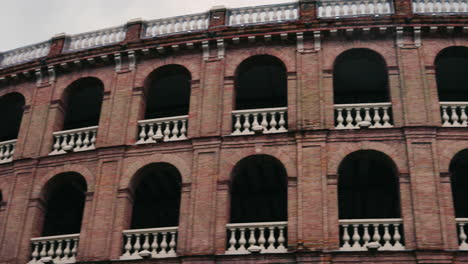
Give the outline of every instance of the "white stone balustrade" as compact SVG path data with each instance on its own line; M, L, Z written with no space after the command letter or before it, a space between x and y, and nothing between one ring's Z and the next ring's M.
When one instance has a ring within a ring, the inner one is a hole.
M402 238L403 230L402 219L361 219L343 220L339 220L340 225L341 243L340 251L363 251L368 250L367 245L372 242L375 242L381 244L379 250L404 250L404 246Z
M467 121L468 117L466 111L467 106L468 108L468 102L440 102L442 122L442 126L447 127L467 127Z
M139 131L137 144L141 144L154 143L158 141L176 141L183 140L187 139L187 133L188 115L183 115L185 116L180 116L154 119L144 120L138 121L139 127Z
M152 20L145 23L144 32L144 38L150 38L155 37L163 35L179 33L184 32L189 32L203 30L208 29L209 19L209 13L201 13L199 14L195 14L175 17L163 19Z
M15 152L16 142L18 140L10 140L8 141L0 142L0 164L5 163L11 162L13 160L14 150Z
M413 0L412 4L413 8L413 12L416 14L423 14L434 15L438 14L445 15L448 13L458 14L461 13L468 13L468 2L465 0Z
M233 121L233 131L230 135L250 135L258 132L266 134L271 133L278 133L287 132L287 125L286 121L287 115L287 107L281 107L277 108L252 109L246 110L238 110L232 111Z
M261 253L287 253L287 234L286 230L287 226L287 222L263 222L259 223L250 223L226 224L228 244L225 254L250 254L249 248L255 246L259 248Z
M468 238L467 234L468 222L468 218L456 218L457 225L457 229L459 240L459 250L468 250L468 243L467 238Z
M27 62L28 61L47 56L50 50L50 41L46 41L48 42L43 42L16 49L2 53L0 53L0 68L8 67L14 65Z
M74 35L70 37L68 42L64 51L69 52L86 49L113 44L124 40L126 35L126 28L123 26L118 26L120 27L109 28L90 32Z
M177 235L178 227L166 227L162 228L139 229L131 230L127 230L123 231L124 241L123 255L119 258L122 260L141 259L144 253L150 254L152 258L161 258L176 257L177 239Z
M368 128L386 128L393 127L393 122L391 119L391 103L368 103L364 104L338 104L334 106L335 112L335 129L358 129L364 124L369 124Z
M91 126L93 127L88 127L56 132L53 133L54 138L53 151L48 155L66 154L64 153L73 152L86 151L95 149L95 145L96 141L98 126Z
M288 3L286 4L267 5L261 6L249 7L233 9L229 10L229 16L228 20L230 26L237 25L258 24L265 23L269 23L289 21L298 19L298 3Z
M347 17L368 16L372 16L389 15L394 13L393 0L339 0L323 1L323 0L318 2L318 18L332 18Z
M41 260L43 258L51 258L55 264L61 264L76 263L76 256L78 252L79 234L71 234L69 235L64 235L44 237L35 238L31 239L32 248L31 261L27 264L44 264Z

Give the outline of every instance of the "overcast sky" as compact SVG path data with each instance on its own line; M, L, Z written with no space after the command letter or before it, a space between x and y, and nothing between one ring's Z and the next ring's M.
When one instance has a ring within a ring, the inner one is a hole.
M228 7L237 7L291 2L295 0L0 0L2 8L0 18L0 52L9 50L49 39L56 34L62 32L73 34L124 24L131 19L140 17L147 20L208 11L212 6L221 5Z

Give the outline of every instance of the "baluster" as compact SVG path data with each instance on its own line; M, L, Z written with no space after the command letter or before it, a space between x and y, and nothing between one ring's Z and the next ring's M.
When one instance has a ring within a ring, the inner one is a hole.
M143 233L143 239L144 241L142 247L143 250L148 250L150 246L149 243L149 233L145 233L144 235Z
M276 112L271 112L270 115L271 115L271 119L269 124L270 128L268 132L271 133L276 133L278 131L277 127Z
M264 18L264 22L269 22L273 19L271 19L271 14L270 9L269 7L265 7L264 10L265 14Z
M282 111L278 113L280 114L279 126L278 132L285 132L288 130L285 127L285 117L284 119L285 112Z
M350 242L349 244L350 238L349 232L348 227L348 226L349 225L346 224L342 225L343 231L343 238L342 236L343 244L342 249L347 250L351 249Z
M246 252L246 248L245 246L246 242L245 235L245 228L241 228L239 229L240 231L239 248L238 249L239 252Z
M50 246L48 251L47 252L47 257L49 257L53 258L53 257L55 253L55 241L51 240L53 241L48 241L48 243Z
M67 147L68 147L70 151L73 151L74 150L75 142L75 135L76 135L75 133L71 133L70 135L70 139Z
M71 240L69 239L65 239L66 244L65 248L63 252L63 256L62 260L66 261L67 260L69 259L69 255L71 252L71 247L70 249L71 244L70 246Z
M243 129L242 134L250 134L253 132L250 129L250 123L249 118L250 114L248 113L244 114L243 113L244 118Z
M62 135L62 141L63 139L61 146L61 153L65 153L64 149L66 148L68 139L68 135L67 134L63 134L65 135Z
M239 10L240 19L239 20L239 24L244 24L245 22L245 11L243 10Z
M255 228L248 228L249 236L249 241L248 239L249 247L256 245L255 230Z
M33 263L37 261L39 256L39 252L38 249L39 247L38 242L33 242L33 251L31 257L32 255L32 261Z
M252 128L254 128L258 126L259 126L258 119L259 113L254 113L253 115L253 119Z
M354 107L355 113L355 122L357 126L362 120L363 120L361 114L361 109L360 107L356 107L355 109Z
M71 253L70 262L74 262L76 261L76 257L78 246L78 238L74 238L73 241L73 245L71 251Z
M41 243L42 247L40 254L40 258L43 258L47 256L47 252L46 247L47 249L47 243L46 241L42 241Z
M271 252L273 252L275 249L275 245L274 247L275 240L274 233L275 227L268 227L269 231L268 242L268 246L266 250L266 251Z
M123 255L125 257L129 257L131 254L132 245L131 244L131 239L132 235L130 234L125 234L126 240L125 246L124 247L125 251Z
M81 150L81 148L83 144L82 137L82 133L77 133L77 135L76 146L74 150L77 151Z
M164 135L164 141L169 141L170 139L170 132L171 134L170 127L170 122L166 121L165 123L164 121L165 126Z
M0 149L0 161L4 159L6 160L7 158L6 152L8 151L7 148L7 146L1 146Z
M374 228L373 241L374 242L378 242L380 244L381 237L379 233L379 224L373 224Z
M63 251L62 250L62 240L58 240L57 243L57 248L55 252L55 257L56 255L55 262L57 263L61 260Z
M373 121L374 125L371 127L381 127L382 125L380 123L381 118L380 117L379 111L380 107L375 107L373 108L374 110L374 114Z
M235 129L232 134L234 135L238 135L242 133L241 132L240 130L242 126L241 127L240 118L240 114L235 114L234 117L235 121L234 126Z
M247 19L248 23L252 23L256 22L253 17L254 17L253 15L253 11L254 10L250 9L248 10L247 11Z
M285 8L286 8L285 6L281 6L280 9L280 21L284 21L286 18L285 12L286 14Z
M272 7L273 14L272 19L272 21L277 21L279 20L277 14L278 16L277 12L278 8L276 7Z
M154 123L149 123L148 126L149 126L148 137L146 141L146 143L151 143L155 142L153 138L154 134L155 136L154 129Z
M230 236L229 243L230 245L227 251L231 253L236 251L235 245L236 243L235 233L236 229L234 228L230 228Z
M361 248L360 241L360 236L358 232L358 230L359 224L353 224L353 234L352 238L353 242L352 248L358 249Z
M451 126L450 122L449 121L449 116L447 112L447 107L449 106L442 106L442 112L443 126L447 126L445 127Z
M351 111L352 111L352 108L348 108L344 109L346 110L346 124L347 122L346 128L352 129L350 128L355 128L355 125L353 123L353 119Z
M91 144L90 148L94 149L95 147L97 132L98 131L95 130L91 131L92 135L90 143Z
M466 243L467 237L466 233L465 232L464 227L465 223L459 223L459 236L460 244L459 249L462 250L468 250L468 244Z
M173 231L169 233L171 233L171 238L169 244L170 251L169 249L168 255L172 256L176 256L175 248L176 244L176 238L175 240L176 232Z
M177 140L179 135L179 127L178 129L179 122L177 119L176 121L172 121L173 127L172 131L172 135L171 140Z
M261 249L261 251L263 251L267 248L265 248L265 243L266 241L264 231L264 227L259 227L260 233L259 232L258 244Z
M384 228L384 236L383 234L384 243L383 248L386 249L391 249L392 247L392 245L390 243L391 237L389 231L389 224L383 224Z
M364 231L363 238L364 243L363 246L365 248L369 242L370 241L369 228L369 224L363 224Z
M393 237L394 243L395 241L393 248L396 249L400 249L398 250L404 249L404 248L400 241L401 241L401 236L399 230L399 228L400 224L396 223L397 224L393 224L394 233Z
M83 146L82 150L84 149L88 150L89 148L90 141L89 136L89 131L87 131L83 134L85 134L85 138L83 142Z
M132 256L137 257L135 258L140 258L139 254L138 254L140 251L141 247L140 234L134 234L135 236L135 242L133 248L134 250Z
M388 108L388 106L384 106L383 109L383 119L382 117L383 123L384 121L383 127L392 127L392 126L389 121L390 121L390 117L388 113L389 106Z
M337 123L336 128L338 129L342 129L346 127L343 124L344 120L342 112L344 110L340 108L335 109L337 110L337 117L336 119Z
M158 139L158 140L163 138L162 129L162 124L163 123L159 122L155 125L157 125L156 133L153 137L153 139Z
M187 139L187 138L186 134L187 130L186 126L187 120L183 119L182 121L181 119L182 125L180 132L181 134L179 138L180 140Z
M161 247L161 252L160 250L159 254L164 256L167 255L167 250L168 244L166 240L167 238L167 232L163 232L165 233L162 233L162 240L160 245Z
M145 142L145 138L147 137L146 130L146 124L139 124L140 128L139 141L138 139L137 144L141 144Z
M158 252L157 253L158 247L158 233L152 233L153 237L153 240L151 246L151 250L152 248L151 254L153 258L157 256Z
M460 120L461 122L461 126L462 126L466 127L467 125L467 121L468 117L466 113L466 106L460 106L461 116Z
M286 249L284 243L285 242L284 229L286 227L282 226L277 227L279 228L279 232L278 243L279 244L277 250L285 251Z
M457 106L450 106L451 114L452 127L453 126L460 126L460 123L458 121L459 118L457 113L456 112Z

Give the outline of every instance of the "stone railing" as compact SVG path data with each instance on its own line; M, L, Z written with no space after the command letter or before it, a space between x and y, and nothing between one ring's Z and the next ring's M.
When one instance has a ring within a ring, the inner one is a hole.
M249 254L253 252L266 253L287 253L287 234L286 230L287 226L287 222L263 222L261 223L251 223L229 224L226 225L227 232L228 246L225 253L228 254Z
M53 133L54 138L53 151L48 155L53 155L62 154L70 152L88 151L89 150L95 149L95 145L98 127L99 126L91 126L93 127L88 127L56 132Z
M468 117L466 111L467 106L468 108L468 102L440 102L442 122L442 126L447 127L467 127L467 121Z
M16 141L18 140L10 140L8 141L0 142L0 164L10 162L12 161L16 145Z
M394 13L393 0L335 0L325 1L321 0L323 1L318 1L318 9L317 13L319 18L336 18L343 17L372 16L389 15Z
M189 32L203 30L208 29L209 19L209 13L202 13L196 14L163 19L158 19L145 22L143 29L144 31L143 38L150 38L159 36L184 32Z
M124 40L126 33L126 26L121 26L99 30L70 36L67 44L64 50L66 52L71 52L86 49L114 44Z
M0 68L7 67L26 62L32 60L47 56L50 50L50 41L40 43L27 46L16 49L2 53L0 53Z
M232 26L239 25L257 24L266 23L271 23L289 21L298 19L299 8L297 3L287 3L285 4L268 5L260 6L250 7L231 9L229 10L228 21L228 25Z
M124 241L123 255L119 258L122 260L139 259L148 257L155 258L161 258L176 257L177 239L177 235L178 227L167 227L163 228L140 229L136 230L127 230L123 231Z
M451 14L468 13L468 2L465 0L413 0L412 4L413 6L413 11L415 14L419 14L438 15L436 14L444 15Z
M246 110L238 110L232 111L233 119L233 131L230 135L250 135L256 133L254 132L267 134L270 133L278 133L287 132L287 124L286 120L287 116L287 107L281 107L277 108L252 109Z
M187 131L188 115L180 116L154 119L144 120L138 121L139 127L139 132L137 144L141 144L154 143L158 141L176 141L183 140L187 139Z
M340 241L340 250L345 251L362 251L369 250L367 246L371 243L378 243L379 247L378 250L404 250L404 244L402 239L403 229L402 219L353 219L349 220L339 220L340 226L340 232L342 235Z
M468 218L456 218L457 225L457 229L459 240L459 250L468 250L468 245L467 241L468 237L467 234L468 222Z
M358 129L362 127L377 128L386 128L393 127L393 122L391 116L391 103L367 103L363 104L338 104L334 106L335 112L335 129Z
M56 264L60 264L75 263L78 250L79 234L71 234L69 235L65 235L35 238L31 239L32 248L31 261L27 264L41 264L46 263L40 260L48 258L47 259L51 260Z

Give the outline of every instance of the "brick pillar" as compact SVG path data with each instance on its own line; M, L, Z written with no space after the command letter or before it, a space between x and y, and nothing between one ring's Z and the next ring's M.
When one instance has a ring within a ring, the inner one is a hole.
M200 80L192 80L191 83L190 101L189 106L189 114L188 123L187 136L190 138L198 137L199 135L199 128L201 116L200 112L201 96L202 92L200 88Z
M76 260L80 261L85 260L87 255L87 246L89 242L92 238L91 231L91 223L92 223L91 219L93 204L93 200L94 192L87 192L85 196L85 201L82 220L78 248Z
M323 245L329 250L338 250L340 246L339 218L338 195L338 174L327 174L327 179L326 192L324 193L324 197L327 211L326 212L326 219L328 226L324 235L328 245Z
M412 0L394 0L395 14L398 16L408 17L413 15L412 8Z
M190 214L191 202L192 188L191 183L183 183L182 185L180 202L179 215L178 233L177 240L177 249L176 253L178 256L185 255L190 253L189 247L190 245L188 244L191 233L190 222Z
M143 87L135 87L133 89L130 106L130 111L128 123L127 132L126 144L129 145L135 144L138 139L138 135L139 131L138 121L144 119L146 107L146 95L145 91Z
M52 37L51 41L51 45L48 57L52 57L61 54L65 45L67 36L66 37L65 33L61 33Z
M317 17L317 0L300 0L299 3L299 19L302 21L315 20Z
M31 109L30 105L25 105L24 108L23 115L21 121L20 129L17 138L17 142L13 159L15 160L20 159L23 157L23 151L25 147L26 146L22 143L26 141L26 140L28 132L28 126L31 120Z
M309 52L305 53L298 53L297 57L298 67L298 90L301 109L302 117L297 123L301 124L303 129L314 128L322 128L323 124L322 109L323 105L321 102L320 75L320 55L316 52Z
M216 225L215 238L216 242L215 249L215 254L224 254L226 250L227 235L226 226L229 222L230 216L230 185L229 187L230 181L218 181L217 183L216 202L217 200L216 207Z
M131 20L127 22L126 27L127 29L125 38L124 43L132 42L136 42L140 41L141 38L141 34L143 26L143 21L141 18L137 18Z
M227 24L227 9L223 6L214 6L209 12L209 29L211 29L223 27Z
M446 249L454 250L458 250L459 246L459 240L457 232L458 226L454 223L456 223L456 218L453 198L451 182L451 173L445 172L440 172L440 184L441 188L438 196L440 200L440 204L442 219L442 230L446 239L447 243L445 246Z
M323 113L323 118L324 122L322 127L326 129L334 129L335 125L334 102L333 79L332 69L328 70L323 70L322 75L322 79L323 101L324 106Z
M113 227L112 230L112 236L111 240L114 241L110 246L110 260L117 260L122 255L123 241L123 230L130 229L132 212L133 208L134 194L132 190L128 188L124 189L119 189L116 204L116 209Z

